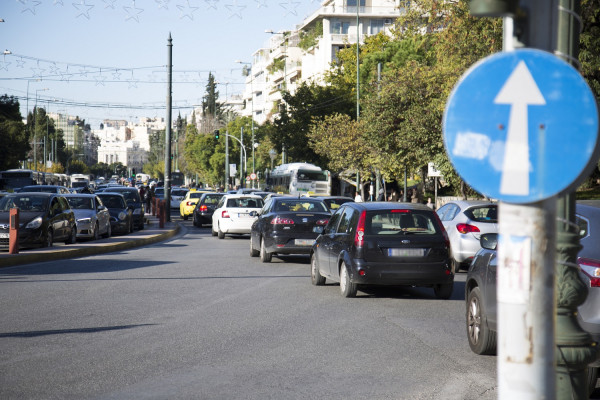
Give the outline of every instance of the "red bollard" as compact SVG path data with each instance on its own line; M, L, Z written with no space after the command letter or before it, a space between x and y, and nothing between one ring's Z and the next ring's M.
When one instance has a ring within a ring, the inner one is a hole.
M159 201L159 208L160 212L159 223L159 228L164 228L166 216L165 211L165 207L166 203L164 200L160 200L162 201Z
M18 254L19 252L18 228L19 226L19 208L10 208L10 216L9 239L9 254Z
M157 200L154 196L151 200L152 206L152 216L157 216Z

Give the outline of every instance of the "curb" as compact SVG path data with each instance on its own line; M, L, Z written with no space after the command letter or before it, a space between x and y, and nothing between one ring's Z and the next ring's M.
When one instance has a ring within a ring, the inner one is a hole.
M8 267L32 263L65 259L76 258L125 250L152 244L169 239L178 234L181 229L180 224L175 224L175 228L158 234L150 235L146 237L115 243L107 243L106 245L85 247L72 249L66 248L55 251L50 251L42 253L18 254L0 258L0 268Z

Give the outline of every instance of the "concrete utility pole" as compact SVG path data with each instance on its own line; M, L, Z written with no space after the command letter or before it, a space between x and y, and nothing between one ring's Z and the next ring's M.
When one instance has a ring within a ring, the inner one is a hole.
M172 112L172 41L171 34L169 34L168 43L168 85L166 102L167 102L166 124L165 143L165 151L164 190L166 221L170 223L170 206L171 172L171 134Z

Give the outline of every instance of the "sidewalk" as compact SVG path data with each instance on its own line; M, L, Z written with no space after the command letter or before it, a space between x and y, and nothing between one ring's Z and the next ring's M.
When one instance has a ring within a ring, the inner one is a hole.
M21 249L18 254L8 254L8 251L0 251L0 268L39 262L73 258L106 253L144 246L162 241L170 238L174 236L179 232L180 228L179 224L172 222L166 222L163 229L159 229L159 222L158 217L146 214L146 224L143 230L136 230L132 233L125 235L110 236L111 238L94 241L83 240L71 245L65 245L62 243L55 243L52 248L29 249Z

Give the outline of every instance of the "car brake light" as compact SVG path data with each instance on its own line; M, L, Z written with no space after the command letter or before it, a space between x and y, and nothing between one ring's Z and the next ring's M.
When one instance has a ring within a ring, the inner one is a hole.
M581 270L590 280L590 287L600 287L600 261L584 258L579 258L578 263L580 266Z
M479 228L477 226L466 224L461 224L463 223L456 225L457 230L462 234L480 232Z
M191 206L195 205L193 202L189 201L187 201L186 204L186 206Z
M316 225L321 226L327 225L327 224L329 221L329 219L323 219L316 221Z
M222 211L222 218L230 218L229 214L227 210L223 210L225 211Z
M357 231L356 231L354 243L355 247L360 248L363 246L364 240L364 236L365 232L364 231L366 216L366 212L367 211L363 210L360 215L357 226Z
M410 213L410 210L406 209L395 209L390 211L393 213Z
M206 212L208 211L208 207L205 205L201 205L199 208L200 212Z
M279 224L286 225L290 225L294 224L294 221L292 219L288 218L284 218L277 216L271 220L271 224L275 224L273 225Z

